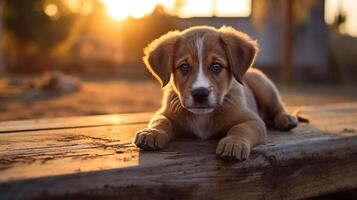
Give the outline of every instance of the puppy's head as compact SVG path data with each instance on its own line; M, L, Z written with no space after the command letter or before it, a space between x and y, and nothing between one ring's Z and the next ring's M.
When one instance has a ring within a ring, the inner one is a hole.
M224 98L230 89L234 78L241 83L243 75L253 63L258 48L256 42L251 40L247 35L229 27L223 27L219 29L205 27L195 27L182 31L169 32L151 43L145 50L144 62L150 71L163 86L167 85L170 81L179 97L183 107L196 114L205 114L211 112L222 104Z

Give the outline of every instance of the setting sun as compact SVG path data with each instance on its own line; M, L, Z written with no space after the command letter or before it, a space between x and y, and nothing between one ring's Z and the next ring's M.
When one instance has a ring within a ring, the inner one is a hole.
M101 0L104 4L106 7L108 14L109 15L113 18L117 20L123 20L129 16L135 18L141 18L146 15L151 13L155 8L155 6L159 5L160 4L164 6L166 8L170 8L174 5L174 0L134 0L128 1L108 0Z
M106 7L108 15L117 20L123 20L129 16L135 18L141 18L146 15L151 13L157 5L161 5L164 7L165 11L173 15L176 15L183 18L198 17L209 17L213 16L224 17L229 17L233 16L238 17L248 17L251 13L251 0L218 0L208 1L202 4L202 1L192 0L185 0L181 6L178 6L176 0L132 0L128 1L108 0L100 0Z
M108 0L102 0L102 1L105 5L108 13L111 17L117 20L122 20L129 16L129 14L128 3L123 3L122 1Z

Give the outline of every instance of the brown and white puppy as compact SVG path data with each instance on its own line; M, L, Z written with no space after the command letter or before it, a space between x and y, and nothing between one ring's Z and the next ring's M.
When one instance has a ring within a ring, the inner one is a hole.
M152 118L147 128L137 132L134 142L139 148L150 150L162 149L172 140L177 137L192 134L203 140L212 138L223 137L218 144L216 153L223 158L242 160L247 159L253 146L264 143L267 135L264 121L272 123L277 130L289 130L297 126L298 121L295 117L287 113L277 90L273 84L263 73L256 69L250 68L256 56L258 50L257 43L245 34L230 27L223 27L219 29L203 26L188 29L181 32L177 31L170 32L152 42L145 50L144 60L147 67L160 83L165 86L162 107Z

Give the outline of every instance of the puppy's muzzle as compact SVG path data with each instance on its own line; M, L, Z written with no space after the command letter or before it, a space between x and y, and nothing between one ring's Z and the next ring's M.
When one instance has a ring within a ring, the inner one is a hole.
M208 99L210 92L207 88L201 87L194 89L191 91L191 94L195 104L202 105L208 104Z

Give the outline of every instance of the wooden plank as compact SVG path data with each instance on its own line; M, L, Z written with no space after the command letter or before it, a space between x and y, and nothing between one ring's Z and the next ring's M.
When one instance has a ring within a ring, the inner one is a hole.
M0 199L96 199L115 199L120 198L135 199L300 199L357 187L357 124L357 103L352 103L318 107L306 107L305 112L310 116L311 124L302 124L292 132L283 132L269 131L269 143L255 147L249 160L239 163L225 163L214 154L217 141L199 141L192 139L180 139L170 144L168 148L160 152L143 152L134 147L131 143L135 131L146 126L141 123L135 124L102 126L98 127L44 130L36 131L4 133L0 135Z
M137 113L138 114L104 115L90 116L68 117L57 118L41 119L37 119L14 121L10 121L0 122L0 133L18 132L38 130L58 129L62 129L83 127L91 127L104 126L124 124L145 123L149 120L153 113Z
M149 112L147 113L123 114L104 115L86 116L69 117L51 118L24 120L8 121L0 122L0 133L20 132L41 130L56 129L81 128L116 125L124 124L147 123L153 114ZM356 103L348 103L332 105L332 109L338 109L341 107L346 107L355 106ZM304 108L304 111L311 112L317 109L317 108L309 106ZM329 106L319 107L318 109L331 109L327 107ZM287 110L293 111L298 107L291 107Z

